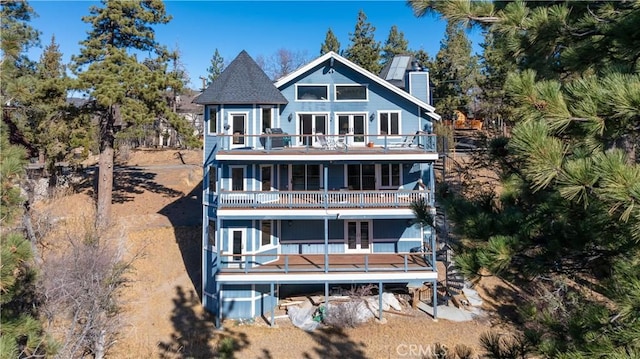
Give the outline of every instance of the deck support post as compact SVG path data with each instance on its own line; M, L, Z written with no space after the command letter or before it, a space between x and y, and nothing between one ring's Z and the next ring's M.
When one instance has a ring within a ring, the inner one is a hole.
M437 299L437 279L434 279L433 284L433 315L434 321L437 321L437 308L438 304Z
M216 317L215 322L215 327L218 329L222 328L221 327L222 307L223 309L222 302L221 288L220 283L216 282L216 294L218 302L217 305L218 308Z
M326 216L324 219L324 269L325 273L328 273L329 267L328 240L328 219Z
M379 308L379 320L382 321L383 319L383 284L380 280L379 285L379 304L378 302Z
M325 305L325 316L328 311L329 297L329 283L327 282L324 283Z
M274 327L275 315L275 308L276 308L278 303L278 299L276 298L274 298L274 282L271 282L270 285L270 296L275 299L275 302L273 306L272 306L270 323L270 327Z

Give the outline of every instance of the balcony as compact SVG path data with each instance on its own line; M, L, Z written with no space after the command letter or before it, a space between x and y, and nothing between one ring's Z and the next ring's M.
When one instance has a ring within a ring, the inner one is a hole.
M227 134L216 134L215 139L215 148L218 153L249 154L255 155L255 152L281 155L289 153L314 155L331 153L364 154L375 154L396 153L400 151L404 153L436 153L437 136L419 131L415 133L391 136L385 135L312 135L269 134L253 135L236 133L231 135Z
M423 197L427 203L433 203L431 191L395 190L357 191L349 190L347 191L276 191L267 192L259 191L245 191L241 192L223 191L218 195L218 208L248 208L315 209L350 208L409 208L411 203Z

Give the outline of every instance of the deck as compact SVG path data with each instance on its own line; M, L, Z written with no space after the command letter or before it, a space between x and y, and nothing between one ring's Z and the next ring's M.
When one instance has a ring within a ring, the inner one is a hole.
M387 272L398 272L433 271L434 267L430 264L430 253L364 253L362 254L331 254L327 256L329 262L325 263L325 254L279 254L277 257L273 255L221 255L221 272L227 274L262 274L267 275L277 273L283 274L302 273L350 273L359 272L364 273Z

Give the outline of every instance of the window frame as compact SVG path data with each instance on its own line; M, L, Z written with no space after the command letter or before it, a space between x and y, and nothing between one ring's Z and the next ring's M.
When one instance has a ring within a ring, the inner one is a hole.
M335 102L367 102L369 101L369 97L368 84L335 84L334 86ZM365 92L365 98L363 99L338 99L338 87L357 87L364 88Z
M208 187L209 193L216 193L217 191L217 166L213 165L209 165L208 179L209 183Z
M229 166L229 191L238 192L243 192L247 190L247 177L246 179L247 170L246 166L239 165L235 166ZM234 185L233 172L237 169L243 170L242 171L242 189L240 190L235 190L233 189Z
M401 163L383 163L377 165L378 169L377 170L377 176L380 180L379 189L398 189L402 186L403 180L403 175L402 170L403 168ZM393 172L392 167L397 165L398 173L398 184L396 187L393 183ZM389 171L386 175L382 172L384 167L387 167ZM384 186L384 178L387 177L389 185Z
M295 101L298 102L329 102L330 100L330 92L329 85L327 84L295 84L295 89L294 87L295 95ZM324 87L326 90L326 98L324 99L304 99L299 97L299 88L301 88L302 87Z
M273 109L275 109L271 106L261 106L260 109L260 121L262 133L266 133L266 128L273 128L274 126L274 113ZM265 112L269 112L269 126L265 126Z
M208 221L208 235L207 242L208 248L213 250L215 251L218 247L217 238L218 240L216 224L216 220L215 218L211 219L211 217Z
M275 221L273 220L259 220L259 247L261 249L274 246L274 237ZM270 229L268 243L264 242L265 238L264 237L265 232L264 231L264 225L268 223Z
M208 121L207 130L207 134L209 135L213 135L218 134L218 117L219 107L216 105L208 105L207 108L207 123ZM212 122L212 113L214 117Z
M377 113L377 124L378 138L401 138L403 134L402 131L402 111L398 110L378 110ZM393 127L391 125L392 118L392 114L398 114L398 134L382 134L382 125L383 121L382 118L383 114L388 114L387 124L387 128Z

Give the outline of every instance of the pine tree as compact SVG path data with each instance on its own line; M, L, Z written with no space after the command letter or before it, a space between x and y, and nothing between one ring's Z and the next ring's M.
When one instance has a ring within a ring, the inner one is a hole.
M331 51L340 54L340 44L337 38L334 34L331 28L330 27L327 31L324 43L321 44L320 55L323 55Z
M345 57L356 64L375 74L379 73L381 69L379 62L380 60L380 43L376 41L374 36L375 28L367 21L367 17L364 11L360 10L354 32L349 34L351 43L345 52Z
M211 59L211 65L207 69L208 76L207 77L209 85L221 74L225 67L223 58L220 54L217 48L216 48L214 53Z
M471 45L462 28L452 23L448 23L445 34L431 71L431 79L434 85L433 90L434 103L437 112L445 118L452 118L454 110L459 110L467 114L472 108L472 91L476 85L478 74L477 58L471 55Z
M100 153L97 210L97 218L96 223L99 228L104 228L109 224L110 218L113 182L114 149L117 129L122 126L126 129L118 134L128 138L141 126L163 116L178 126L182 121L171 110L169 104L164 100L167 89L180 84L166 75L170 55L168 51L155 40L152 25L165 24L170 21L170 16L166 15L164 4L159 0L117 2L104 0L101 7L91 6L90 15L83 18L84 22L91 24L92 28L87 37L81 44L80 54L73 57L73 68L77 75L80 88L88 92L95 102L96 114L100 119ZM139 62L131 50L137 50L157 55L155 60L160 65L152 69ZM184 133L186 126L177 128Z
M393 25L390 29L388 37L383 47L382 46L381 65L382 67L388 62L392 60L395 55L401 54L405 54L409 52L408 47L408 41L404 37L404 33L398 30L397 26Z

